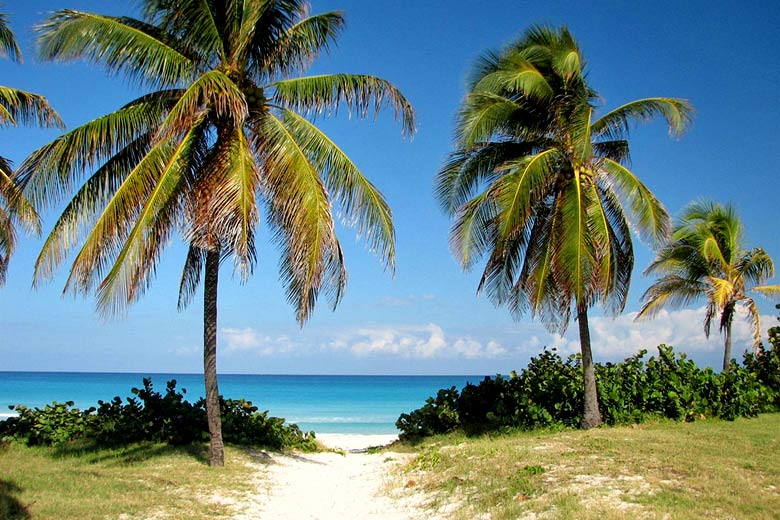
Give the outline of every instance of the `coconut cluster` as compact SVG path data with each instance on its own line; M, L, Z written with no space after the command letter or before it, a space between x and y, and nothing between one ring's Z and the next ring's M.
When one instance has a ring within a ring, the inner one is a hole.
M247 104L250 111L255 110L263 110L266 100L263 89L253 85L251 85L244 89L244 93Z

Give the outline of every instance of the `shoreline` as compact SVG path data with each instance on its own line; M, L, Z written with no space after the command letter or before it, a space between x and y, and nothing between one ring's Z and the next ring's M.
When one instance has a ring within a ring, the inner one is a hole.
M333 449L338 449L350 452L361 452L372 448L388 446L398 440L398 434L364 434L350 433L346 434L338 433L325 433L319 434L315 432L315 438L328 448Z

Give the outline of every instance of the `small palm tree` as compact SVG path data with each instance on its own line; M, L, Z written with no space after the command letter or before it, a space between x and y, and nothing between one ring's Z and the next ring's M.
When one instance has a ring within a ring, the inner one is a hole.
M19 223L29 231L40 234L40 222L36 211L24 196L18 185L15 173L9 160L0 155L0 287L4 284L8 266L8 262L17 242L15 224ZM46 127L63 127L62 121L43 96L0 85L0 126L16 125L20 123L31 123ZM15 62L21 62L22 55L13 33L8 24L7 15L0 13L0 56L8 58Z
M80 243L65 289L85 293L97 290L99 312L110 315L123 310L143 293L150 283L163 248L177 229L189 245L180 288L179 308L185 307L204 278L204 370L212 465L223 465L223 456L216 367L218 265L229 257L242 280L250 276L256 261L255 235L262 210L282 251L280 274L300 324L308 318L322 290L336 307L344 290L346 274L331 207L334 201L391 270L394 264L394 233L390 208L377 190L343 151L305 116L333 112L344 106L362 116L391 105L408 134L414 129L412 105L389 83L373 76L342 74L297 77L333 42L345 23L339 11L310 16L307 0L255 0L212 2L197 0L145 0L143 20L65 10L56 13L40 27L40 53L44 59L68 60L84 58L103 64L109 71L123 74L151 91L116 111L77 128L34 153L23 166L27 192L35 201L51 204L80 186L50 233L36 264L35 281L48 279L74 246ZM95 168L82 186L82 172Z
M445 211L455 219L450 238L454 253L467 270L485 255L488 259L477 291L485 291L494 303L507 306L517 318L527 310L544 321L550 330L562 332L567 328L573 307L579 326L585 389L583 428L601 423L588 324L588 309L599 302L612 315L623 311L633 266L633 251L628 222L653 244L665 238L670 224L664 207L626 165L629 161L628 131L630 123L661 116L668 122L671 133L678 136L688 124L692 110L687 101L669 98L652 98L633 101L595 119L599 97L588 84L583 72L585 64L578 45L568 30L539 26L530 29L502 52L483 55L474 69L456 127L456 149L437 175L437 195Z
M680 307L702 299L706 301L704 332L709 337L713 319L719 315L719 329L724 335L723 371L728 370L731 358L733 320L738 304L745 308L750 321L756 349L761 341L760 315L755 301L746 294L751 290L769 296L780 296L780 285L761 285L774 276L774 265L768 254L761 248L743 250L741 242L744 228L735 210L729 205L705 201L691 203L684 211L674 230L671 240L661 248L645 273L661 276L643 295L644 303L636 319L650 318L666 305Z

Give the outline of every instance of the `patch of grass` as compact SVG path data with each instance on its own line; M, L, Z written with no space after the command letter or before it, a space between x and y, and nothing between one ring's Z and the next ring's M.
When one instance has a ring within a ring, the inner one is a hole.
M433 510L446 510L448 517L458 519L475 518L510 519L526 517L608 520L628 517L689 519L712 518L776 518L780 503L780 414L767 414L754 419L740 419L733 422L709 420L686 423L662 421L635 426L602 428L588 431L524 432L469 438L456 434L432 438L416 446L417 456L405 469L417 489L427 492L431 498L428 505Z
M160 444L143 443L115 449L97 449L76 445L61 449L39 447L33 448L16 443L8 443L0 447L0 518L19 519L99 519L120 517L124 519L171 518L227 518L232 516L231 497L251 492L256 481L257 466L249 453L230 447L226 448L226 468L213 469L205 465L204 446L176 447Z

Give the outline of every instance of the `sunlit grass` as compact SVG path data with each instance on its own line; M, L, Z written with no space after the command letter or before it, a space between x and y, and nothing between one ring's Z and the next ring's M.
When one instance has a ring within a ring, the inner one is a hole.
M470 438L454 435L430 439L415 448L420 452L405 471L409 489L429 493L428 506L432 513L446 511L445 517L458 519L485 518L500 519L537 518L609 520L627 518L776 518L780 507L780 415L775 414L730 422L709 419L692 423L660 422L630 427L617 427L583 431L520 433L489 437Z
M230 518L234 512L233 497L251 492L257 481L257 465L248 453L232 448L226 448L226 468L212 469L205 464L204 447L175 448L166 445L145 443L117 449L85 450L59 450L52 448L28 448L16 442L0 447L0 518L64 519L145 518Z

